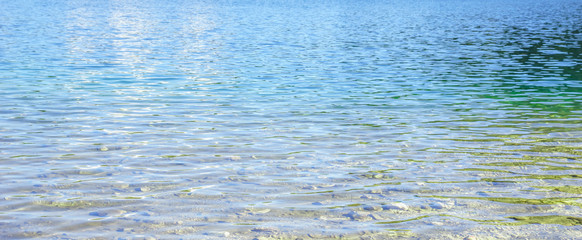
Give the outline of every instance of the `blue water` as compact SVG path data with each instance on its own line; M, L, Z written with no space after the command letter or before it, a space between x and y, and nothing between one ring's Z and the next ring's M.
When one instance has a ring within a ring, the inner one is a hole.
M574 0L516 0L318 1L86 0L55 1L25 0L0 2L0 237L57 239L114 238L160 239L349 238L461 239L466 238L529 239L574 238L582 234L582 2Z

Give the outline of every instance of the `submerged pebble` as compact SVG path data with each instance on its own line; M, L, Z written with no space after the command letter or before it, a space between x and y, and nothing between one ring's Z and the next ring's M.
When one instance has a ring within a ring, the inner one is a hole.
M444 209L445 207L446 206L442 203L438 202L434 203L430 203L429 206L434 209Z
M254 232L269 233L271 234L279 232L277 228L267 227L256 227L250 230L250 231Z
M350 218L350 219L359 221L370 220L371 218L367 213L363 213L355 211L352 211L344 215L345 216Z
M211 232L204 234L206 235L214 237L229 237L231 235L230 232Z
M380 215L375 213L373 213L369 214L370 217L375 220L381 220L383 219Z
M436 222L432 222L429 224L436 226L442 226L445 224L442 222L434 221Z
M271 211L271 209L266 208L262 209L252 208L247 208L246 211L250 214L263 214L267 213Z
M146 192L150 191L150 188L148 187L141 187L134 189L139 192Z
M328 200L326 200L324 201L313 202L312 205L319 205L317 206L329 204L332 202Z
M104 217L108 215L106 212L100 211L96 211L94 212L90 212L89 215L91 216Z
M378 206L374 206L366 205L368 206L363 206L363 209L367 211L378 211L382 210L382 207Z
M397 202L399 203L392 203L384 205L381 207L385 210L400 210L405 211L409 209L408 205L407 205L403 203Z
M309 190L316 190L317 188L317 187L312 185L309 185L301 187L302 189Z
M430 207L434 209L449 209L453 207L454 203L449 203L437 202L433 202L429 204Z
M90 212L89 215L92 216L102 217L111 216L116 217L114 216L119 216L126 213L126 211L119 209L109 209L111 210L106 210L96 211Z
M95 150L98 151L106 152L107 151L124 150L129 149L129 147L127 146L99 146L101 147L96 147Z
M380 197L379 196L371 195L364 195L360 196L361 199L376 200L380 199Z

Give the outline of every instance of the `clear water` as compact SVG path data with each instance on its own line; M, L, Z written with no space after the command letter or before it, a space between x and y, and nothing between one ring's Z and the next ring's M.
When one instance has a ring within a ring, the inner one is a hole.
M575 0L461 1L453 0L415 1L258 1L73 0L69 1L0 0L0 238L105 238L215 239L224 238L418 238L461 239L466 237L519 238L574 238L582 234L582 2Z

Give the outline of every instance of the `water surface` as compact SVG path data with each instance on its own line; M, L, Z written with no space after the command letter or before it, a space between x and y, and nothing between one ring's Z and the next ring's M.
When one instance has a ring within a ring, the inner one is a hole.
M0 0L0 225L0 237L65 239L100 238L220 239L229 238L417 238L461 239L469 236L514 239L576 238L582 231L582 2L573 0L464 1L448 0L420 1L248 1L78 0L70 1Z

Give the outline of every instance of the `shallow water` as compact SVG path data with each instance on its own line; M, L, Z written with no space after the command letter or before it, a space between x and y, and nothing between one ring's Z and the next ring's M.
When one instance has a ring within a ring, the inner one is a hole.
M424 1L188 1L136 0L62 1L0 1L0 238L52 238L56 239L111 238L209 239L230 238L397 238L461 239L466 237L521 238L574 238L582 234L582 2L573 0L537 1L466 1L446 0Z

